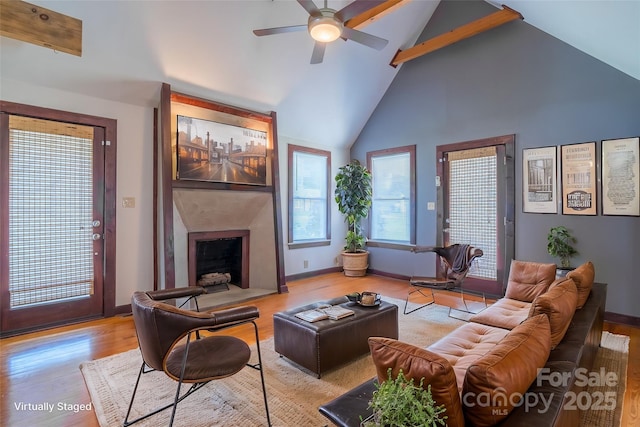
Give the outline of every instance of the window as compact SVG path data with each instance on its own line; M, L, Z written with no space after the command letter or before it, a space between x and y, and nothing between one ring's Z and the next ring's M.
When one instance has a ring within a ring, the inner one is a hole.
M382 150L367 153L367 165L372 174L373 197L369 225L369 238L374 241L383 241L396 243L415 244L415 145Z
M330 245L330 206L329 199L331 154L327 151L292 145L289 145L288 152L289 180L289 210L288 240L290 248Z

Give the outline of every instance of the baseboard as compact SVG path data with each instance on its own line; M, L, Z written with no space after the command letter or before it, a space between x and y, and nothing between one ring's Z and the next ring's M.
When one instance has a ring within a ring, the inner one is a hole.
M622 324L635 327L640 327L640 317L631 316L627 315L610 312L605 312L604 316L604 320L609 322L614 323Z
M307 278L325 274L340 272L342 271L342 267L333 267L325 269L316 270L298 274L291 275L285 277L285 281L293 281Z
M114 312L114 316L121 315L131 314L132 313L132 309L131 304L125 304L127 305L116 306Z

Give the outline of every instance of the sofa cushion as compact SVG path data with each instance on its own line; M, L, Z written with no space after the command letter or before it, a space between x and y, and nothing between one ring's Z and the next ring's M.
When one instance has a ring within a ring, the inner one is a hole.
M508 330L476 323L467 323L457 328L453 331L426 349L437 354L447 359L453 367L457 382L458 390L461 391L466 373L469 366L488 352L508 334Z
M555 281L546 293L537 297L532 304L530 312L530 318L540 314L544 314L548 316L550 324L551 336L551 349L555 348L558 343L562 340L570 324L576 309L577 299L577 290L573 280L565 277Z
M455 426L464 427L464 418L461 406L459 393L454 372L449 362L441 356L427 350L389 338L375 337L369 337L369 344L371 353L377 372L379 383L388 379L388 369L392 368L392 377L396 378L401 369L405 378L413 378L417 386L424 377L423 387L431 386L432 397L438 405L444 405L446 410L447 424L451 427Z
M578 309L582 308L586 301L591 291L595 275L594 267L590 260L575 269L567 273L566 277L572 279L576 285L578 297L577 306Z
M550 330L548 317L544 315L539 315L526 320L511 331L484 356L479 359L468 368L464 381L462 397L463 408L468 425L477 426L492 426L503 420L519 402L518 398L523 395L536 378L539 369L544 366L550 352Z
M556 268L556 264L548 264L516 260L512 260L510 270L505 296L507 298L519 300L525 302L531 302L539 295L546 292L551 283L555 280Z
M477 314L470 317L468 321L510 330L521 323L529 317L531 303L521 301L507 298L501 298L484 310Z

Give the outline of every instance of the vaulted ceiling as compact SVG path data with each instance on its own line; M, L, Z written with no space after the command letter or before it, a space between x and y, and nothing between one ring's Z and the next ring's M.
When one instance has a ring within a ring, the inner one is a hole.
M31 0L36 4L83 21L83 54L79 57L0 36L0 74L3 86L15 80L118 102L151 107L157 105L160 83L169 83L174 90L258 111L277 111L279 135L317 146L343 148L351 146L402 65L396 68L389 65L397 50L413 46L438 4L438 0L413 0L366 26L363 31L390 40L381 52L350 41L338 40L327 47L323 63L310 65L313 42L305 31L257 38L251 31L255 29L307 23L308 13L294 0L194 1L104 1ZM640 80L640 0L589 0L581 1L505 0L505 4L521 13L526 22ZM338 10L351 2L343 0L328 0L328 6ZM323 0L314 0L319 7Z

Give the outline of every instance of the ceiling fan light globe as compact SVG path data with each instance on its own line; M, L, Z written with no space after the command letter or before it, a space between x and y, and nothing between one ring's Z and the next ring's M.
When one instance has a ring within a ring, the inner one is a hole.
M310 19L309 22L308 29L311 36L314 40L321 42L331 42L341 37L343 25L340 21L332 17L321 16Z

